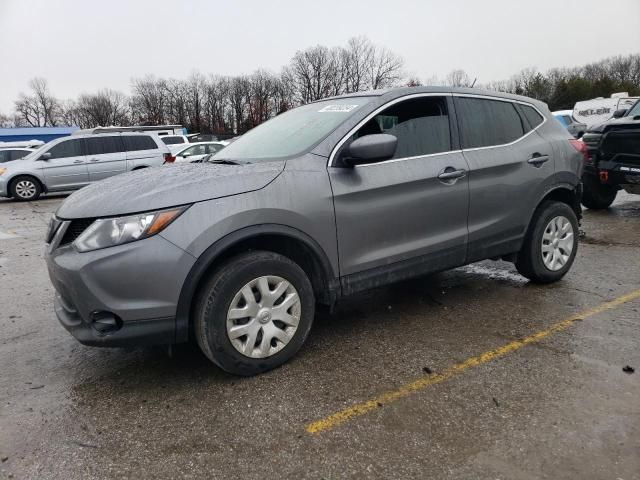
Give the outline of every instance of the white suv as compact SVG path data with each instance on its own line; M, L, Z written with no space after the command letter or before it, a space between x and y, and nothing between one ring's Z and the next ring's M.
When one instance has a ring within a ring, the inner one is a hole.
M54 140L29 154L19 160L5 162L0 165L0 197L12 197L17 200L28 201L37 199L41 193L46 192L75 190L88 184L117 174L148 167L159 166L174 159L166 145L155 135L142 133L117 133L107 134L75 135Z

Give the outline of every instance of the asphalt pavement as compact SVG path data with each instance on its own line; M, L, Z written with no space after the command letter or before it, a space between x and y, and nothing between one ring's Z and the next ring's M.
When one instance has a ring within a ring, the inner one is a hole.
M309 340L296 357L281 368L253 378L237 378L221 372L190 344L175 348L99 349L81 346L57 323L52 306L53 293L42 256L45 227L64 196L49 196L27 204L0 199L0 478L74 479L87 478L294 478L609 479L640 480L640 196L621 194L611 210L584 212L583 237L574 267L561 283L543 286L529 284L509 263L489 261L367 292L341 302L334 313L318 312Z

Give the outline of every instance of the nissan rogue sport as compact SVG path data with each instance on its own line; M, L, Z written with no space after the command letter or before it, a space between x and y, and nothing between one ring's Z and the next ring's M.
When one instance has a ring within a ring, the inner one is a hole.
M317 304L330 304L354 292L491 258L513 261L520 273L535 283L556 282L568 272L576 256L580 205L580 176L585 154L583 143L572 139L543 103L525 97L468 89L419 87L367 92L326 99L288 111L248 132L205 163L177 165L168 176L162 169L124 174L80 190L69 197L52 218L46 240L46 260L55 291L55 311L62 325L84 345L123 346L185 342L194 338L206 356L227 372L249 376L281 365L301 348L310 330Z

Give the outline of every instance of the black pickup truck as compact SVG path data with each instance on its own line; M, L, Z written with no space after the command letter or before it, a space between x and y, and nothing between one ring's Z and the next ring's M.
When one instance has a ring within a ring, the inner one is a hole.
M593 209L604 209L609 207L616 197L618 190L623 189L632 194L640 194L640 100L627 110L619 110L614 113L613 118L601 124L589 128L582 138L588 149L589 159L585 167L583 175L583 182L584 186L582 202L585 207Z

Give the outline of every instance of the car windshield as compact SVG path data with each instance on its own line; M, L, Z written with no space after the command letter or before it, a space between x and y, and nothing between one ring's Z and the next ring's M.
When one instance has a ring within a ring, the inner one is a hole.
M640 115L640 101L639 99L629 111L626 116L631 117L635 116Z
M51 142L47 143L43 145L34 150L30 153L22 158L22 159L29 160L38 157L44 150L49 148L52 145Z
M246 133L218 153L214 158L237 159L252 161L278 157L288 157L302 153L315 145L364 105L370 101L372 97L349 97L318 102L305 105L281 114Z

